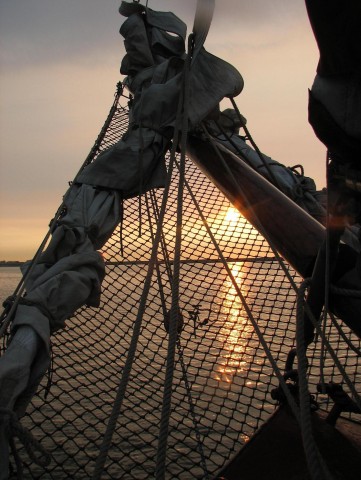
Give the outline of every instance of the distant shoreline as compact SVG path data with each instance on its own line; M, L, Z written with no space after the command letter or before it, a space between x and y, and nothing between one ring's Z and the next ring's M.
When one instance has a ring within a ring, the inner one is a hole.
M0 268L3 267L20 267L26 262L14 261L0 261Z

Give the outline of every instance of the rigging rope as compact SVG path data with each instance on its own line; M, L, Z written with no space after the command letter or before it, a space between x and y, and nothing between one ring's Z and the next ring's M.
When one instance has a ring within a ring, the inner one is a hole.
M152 275L156 262L158 246L160 241L161 233L161 227L164 217L167 199L173 168L171 162L168 174L161 209L159 221L157 229L155 241L153 245L146 278L144 284L142 295L140 299L138 312L136 320L134 324L133 333L129 347L126 360L115 399L113 405L112 411L110 416L96 462L92 478L94 480L100 480L103 471L113 435L120 412L125 395L134 359L139 337L148 294L150 288ZM173 156L175 153L175 142L172 148Z
M31 433L30 431L21 424L16 414L12 410L5 408L0 408L0 422L4 424L11 443L11 447L13 451L18 469L18 474L22 476L22 463L17 453L17 449L13 440L16 436L24 446L31 460L38 465L44 467L49 465L51 461L51 457L47 451L42 446Z
M34 270L51 236L54 232L57 226L57 223L64 213L65 207L64 201L61 203L50 223L48 230L34 256L30 262L28 267L22 277L13 294L14 298L10 309L3 311L0 317L0 339L4 336L9 327L21 299L21 298L25 291L25 285L27 280ZM123 96L123 89L120 82L118 82L113 102L105 122L91 150L75 176L73 181L69 183L71 189L80 173L92 160L100 148L102 142L108 130L110 124L118 107L120 97Z
M234 109L236 112L239 119L242 123L242 128L244 129L247 138L250 142L268 173L273 184L281 191L283 191L278 181L268 163L265 159L262 153L253 139L245 123L246 122L242 122L242 116L235 101L233 97L230 97L230 99Z
M306 456L306 460L311 474L314 480L334 479L331 474L320 453L314 438L311 420L311 413L310 396L307 379L308 363L306 355L306 346L304 330L303 296L301 296L302 289L300 289L299 302L297 312L296 348L298 363L299 387L300 424L303 446Z
M136 320L134 324L133 333L128 351L126 360L120 382L106 429L93 472L92 480L100 480L105 464L117 422L125 395L137 347L147 299L151 284L151 280L154 269L157 262L157 253L162 234L162 226L164 219L173 170L173 165L179 138L179 130L175 128L175 135L171 151L171 159L164 191L155 240L152 246L151 256L148 267L147 274L144 284L143 291L140 299L138 312ZM180 118L180 114L182 107L182 98L180 97L178 105L176 118Z
M302 403L300 400L300 410L289 393L288 388L281 375L275 361L269 357L268 346L260 339L263 347L272 365L289 404L300 425L302 433L309 438L310 442L315 447L312 449L306 448L307 459L316 479L322 480L324 473L327 479L332 479L322 458L317 452L317 448L312 439L312 437L308 406L309 406L309 397L307 380L305 377L306 373L301 367L302 386L300 383L300 397L302 397ZM219 150L213 141L204 124L203 129L207 137L214 147L216 152L222 163L240 194L245 201L247 208L253 208L248 204L247 199L228 166ZM289 273L287 268L274 246L272 241L268 237L267 233L262 229L261 233L267 240L272 250L297 294L300 295L300 292ZM312 320L316 326L317 322L307 303L302 306ZM351 382L348 380L348 386L356 397L358 399L357 393ZM331 348L329 343L322 332L318 330L320 335L327 346ZM345 375L346 374L339 362L336 358L335 364L341 368L340 372ZM300 347L297 352L302 356L302 347ZM258 335L259 335L257 326L253 325ZM307 362L303 365L303 369L306 368ZM249 317L252 322L252 316ZM316 454L312 453L314 449Z
M168 434L171 406L173 375L174 377L175 350L178 334L179 310L179 291L180 269L180 261L182 237L183 195L185 176L185 151L187 142L188 130L188 116L189 94L189 76L192 53L193 34L190 34L188 41L188 53L184 67L182 114L181 135L181 160L179 172L179 180L177 206L176 240L174 258L172 286L172 302L170 316L170 323L168 337L169 338L165 380L164 385L163 402L160 427L155 476L156 480L163 480L165 476L165 468ZM178 120L174 129L178 130Z
M347 373L344 367L341 363L335 351L331 345L327 337L324 337L325 346L331 357L335 365L338 369L346 383L352 394L355 402L361 410L361 399ZM310 279L305 279L300 287L298 301L298 309L304 309L308 304L301 300L299 300L304 298L305 290L310 283ZM312 322L315 328L318 335L323 337L323 332L320 324L312 317ZM300 311L297 315L301 315Z
M209 479L209 475L206 463L206 457L204 453L201 436L199 431L192 394L191 388L188 381L187 370L184 359L183 350L180 338L180 332L183 326L184 325L179 326L179 319L178 317L177 334L177 346L179 359L181 366L183 378L186 388L189 407L192 419L197 440L197 447L199 451L201 459L201 464L205 475L205 479ZM163 233L162 236L161 245L169 283L172 284L173 280L173 275L171 270L169 253L165 241ZM156 266L157 270L157 275L163 313L165 320L168 315L167 306L166 307L165 296L159 267L159 263L158 261ZM150 192L152 202L152 206L156 222L158 222L158 206L155 197L154 192ZM152 239L154 240L153 231L147 195L146 197L148 216ZM180 166L177 163L178 171ZM169 330L169 324L167 330L167 333Z
M120 317L119 318L120 313L119 311L118 313L119 315L115 315L115 316L114 320L111 315L107 320L108 322L111 321L114 329L119 329L120 331L119 335L124 335L123 332L123 328L118 324ZM240 261L245 261L250 260L246 254L243 256L242 254L242 259L238 257L236 257L235 253L233 256L233 261L231 257L223 258L222 264L229 262L235 261L239 262ZM94 330L100 327L91 326L92 322L90 318L88 318L88 313L85 318L85 316L80 315L79 319L80 325L81 325L80 330L82 330L84 325L85 325L85 321L90 321L90 328L94 328ZM118 253L118 249L117 252L115 256L114 257L113 265L120 265L120 263L125 266L130 265L132 261L128 260L123 262L115 261L117 257ZM109 291L108 291L106 286L104 286L104 291L105 295L104 299L105 303L107 299L109 294L114 295L114 292L111 287ZM212 464L212 455L213 449L210 456L209 457L209 452L207 451L207 457L211 463L210 467L210 471L214 473L214 464ZM218 260L206 260L198 259L198 262L202 263L212 263L216 264ZM58 337L58 341L55 337L55 341L62 342L60 341L65 341L69 342L69 338L65 337L64 338L62 334ZM133 320L130 320L129 322L124 325L125 330L133 327ZM120 336L118 337L122 340L120 343L127 345L128 339L124 336ZM58 373L60 375L62 371L67 375L67 372L66 367L63 371L63 367L58 365L57 368L59 368ZM193 265L197 260L192 259L190 260L184 260L185 264L191 264ZM284 316L287 312L288 307L283 304L282 311L282 316ZM198 183L198 186L202 184L202 189L206 188L210 189L212 187L209 185L204 183ZM106 351L110 352L110 349L114 348L114 350L116 346L114 345L111 347L106 340L106 347L107 347ZM134 265L144 265L145 261L138 261L134 260ZM262 258L258 257L252 260L252 262L263 261L266 257ZM37 412L35 410L34 417L35 419L38 418L37 415L40 415L40 418L42 418L41 415L42 415L41 411ZM137 247L135 248L141 248L142 242L146 241L143 239L137 243ZM163 228L162 226L161 238L161 242L164 241L164 233ZM206 195L206 190L202 190L200 191L203 196L207 195L207 199L208 197L208 190ZM135 221L132 217L131 219L130 217L129 222L134 226ZM205 444L207 449L210 448L209 447L207 443L207 436L205 436ZM207 282L207 285L209 289L212 284L212 279L210 279L210 283ZM151 191L151 198L155 199L155 193ZM110 276L110 282L114 284L114 277ZM101 435L102 433L99 429L99 432L95 426L94 430ZM90 459L88 459L90 463L89 464L91 467L93 460L91 457ZM192 180L193 182L195 174L192 169L192 171L191 175L193 175ZM121 463L120 461L118 468L121 469L123 468ZM278 323L282 324L281 318L280 316L278 320ZM73 456L71 462L79 462L76 458L73 461ZM216 205L217 204L212 204L212 208L215 209ZM188 191L190 187L191 186L186 184L187 189ZM70 353L69 355L73 362L74 361L73 356L72 358ZM94 446L94 442L91 442L88 444ZM199 387L199 383L196 382L195 386ZM276 280L276 278L272 273L272 278ZM128 429L127 431L128 433L132 431L132 429ZM69 327L72 328L77 328L75 323L73 327ZM204 225L206 221L203 214ZM289 292L288 295L291 294L291 290L286 290ZM130 310L129 308L127 313L128 315L130 314ZM126 420L125 416L123 419L124 424ZM165 262L159 262L159 264L165 264ZM77 467L75 468L79 468L79 464L77 463L76 463ZM60 464L58 464L58 468L62 468ZM98 325L95 318L95 324L93 325ZM287 327L285 331L289 332L288 327ZM66 432L60 432L59 430L59 435ZM112 265L112 262L109 262L108 265ZM220 211L221 210L217 210L217 215ZM76 338L76 336L77 335L76 331L74 333ZM44 427L44 433L46 430L45 425ZM123 436L123 438L121 441L126 440ZM234 280L237 284L237 281L234 277ZM210 313L212 309L210 307L209 311ZM101 319L105 318L107 317L103 317L103 313ZM37 420L38 424L42 422ZM272 313L277 316L276 312ZM193 194L192 198L194 199L195 197ZM190 215L194 215L193 211ZM110 246L114 246L114 242ZM83 433L79 433L77 434L83 435ZM114 315L118 312L113 312ZM196 406L199 407L199 406L196 402ZM268 274L270 274L270 272L268 269ZM186 397L184 397L185 402L186 401ZM144 465L144 472L146 468ZM86 438L83 440L88 441ZM204 182L204 180L201 180L201 182ZM104 314L106 314L106 311L104 311ZM193 367L194 369L194 365L190 365ZM64 436L64 442L66 441ZM56 463L58 463L57 459L56 461L55 459ZM113 465L114 469L116 465ZM204 392L203 388L201 391ZM243 402L242 398L240 401ZM216 395L216 399L220 397L217 397ZM197 459L198 457L198 452L197 454ZM192 298L190 297L185 297L188 298ZM80 460L81 463L83 461L81 460ZM111 469L113 467L111 466L110 466ZM136 472L133 474L136 475ZM171 263L169 260L169 264ZM91 370L92 372L92 368L91 366ZM235 382L235 386L237 385ZM66 451L64 448L64 452ZM272 259L270 260L273 260L273 256ZM212 322L211 320L210 325ZM73 345L74 347L74 344L70 344ZM127 429L126 424L125 426ZM117 242L116 245L118 245ZM199 371L202 372L202 370ZM110 378L107 379L110 380ZM46 423L45 420L44 423ZM74 427L76 427L75 424ZM126 456L126 454L123 455ZM191 475L191 473L188 474ZM197 209L198 211L198 206ZM144 249L143 252L144 254ZM218 329L217 332L219 331ZM277 347L276 350L277 352ZM248 396L247 399L248 401ZM50 409L50 404L49 407ZM258 419L257 422L259 421ZM198 463L199 465L199 460ZM212 469L213 466L213 471Z

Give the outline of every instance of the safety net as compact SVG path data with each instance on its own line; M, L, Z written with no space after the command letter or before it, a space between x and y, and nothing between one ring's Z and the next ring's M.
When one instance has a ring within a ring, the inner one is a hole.
M52 336L52 364L49 377L44 379L22 422L52 457L47 467L38 466L28 456L23 447L18 446L26 478L49 479L84 479L92 476L110 417L114 423L111 439L104 454L103 479L146 479L154 477L160 455L159 442L164 444L164 476L169 479L214 478L274 412L278 402L272 399L272 392L280 383L269 360L271 355L283 374L288 355L295 345L297 293L291 284L290 277L298 284L302 281L287 264L281 264L266 241L192 162L187 158L184 185L182 239L179 266L179 318L171 392L169 420L165 440L161 438L162 413L167 372L168 340L176 229L179 170L175 166L168 196L156 261L150 275L149 291L141 317L138 342L132 340L147 276L164 191L161 187L135 198L124 200L122 221L102 250L106 266L99 308L84 307L66 321L66 328ZM326 381L343 382L330 354L323 350L321 342L315 342L308 350L310 391L324 410L330 409L328 396L317 393L321 362ZM119 96L90 155L89 162L118 140L128 127L128 110L124 97ZM360 358L340 334L335 325L329 322L327 336L356 388L360 387ZM130 348L134 348L134 356L122 396L122 403L115 417L113 406L118 394ZM359 341L343 326L345 336L360 348Z

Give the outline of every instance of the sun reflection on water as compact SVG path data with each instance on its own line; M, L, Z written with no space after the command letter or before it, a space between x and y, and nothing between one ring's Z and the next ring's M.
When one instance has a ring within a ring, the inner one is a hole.
M252 331L252 327L245 312L240 298L231 279L228 275L221 289L221 298L222 304L221 311L222 323L219 331L217 335L217 339L221 347L221 353L214 371L214 378L221 383L230 384L233 382L234 376L244 371L248 370L248 363L244 359L246 354L249 337ZM247 296L248 288L244 281L247 269L242 262L229 264L232 275L241 291L243 296Z

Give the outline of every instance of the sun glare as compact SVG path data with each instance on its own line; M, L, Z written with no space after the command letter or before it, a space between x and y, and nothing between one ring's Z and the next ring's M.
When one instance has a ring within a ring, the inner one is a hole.
M225 221L231 223L229 224L234 224L238 222L241 216L240 212L235 208L231 206L228 209L225 216Z

